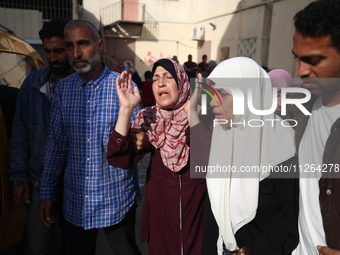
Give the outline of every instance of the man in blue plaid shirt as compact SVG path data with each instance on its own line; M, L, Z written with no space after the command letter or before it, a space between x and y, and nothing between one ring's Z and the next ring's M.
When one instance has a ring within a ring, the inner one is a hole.
M54 93L51 114L50 130L45 150L43 175L41 181L41 193L39 211L40 218L47 227L53 223L54 219L50 212L55 186L63 173L64 175L64 188L63 211L65 219L64 228L64 254L95 254L96 236L99 228L103 228L112 250L114 254L140 254L135 241L135 197L138 187L136 171L132 169L122 169L110 166L106 159L107 143L118 118L119 102L115 87L115 82L119 74L109 70L100 60L100 54L103 48L103 42L93 24L84 20L73 20L66 25L64 31L65 43L69 60L76 72L59 83ZM137 108L133 111L132 121L134 120L139 109Z

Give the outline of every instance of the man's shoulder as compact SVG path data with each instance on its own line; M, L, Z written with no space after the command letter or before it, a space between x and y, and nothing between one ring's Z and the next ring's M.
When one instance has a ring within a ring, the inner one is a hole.
M34 87L38 88L48 81L50 75L50 71L49 67L45 67L47 68L40 69L32 72L27 75L21 87L23 89L29 87Z
M110 79L113 78L114 80L119 76L122 74L112 70L108 70L107 74L106 74L108 79L109 77Z
M108 68L108 71L109 75L119 76L122 74L117 72L116 71L110 70L109 70Z
M44 68L43 68L32 72L27 75L26 79L33 80L31 79L35 79L43 75L49 76L50 74L50 68L48 67Z
M72 84L73 84L79 81L80 77L79 79L79 74L76 72L73 73L67 76L58 82L58 87L65 86Z
M204 69L205 65L202 61L201 63L198 64L198 67L203 67Z
M65 77L58 82L66 82L73 81L79 79L79 74L76 72L73 73Z
M75 72L62 79L58 82L54 92L54 97L58 97L58 96L63 94L67 92L67 91L76 90L77 88L76 84L80 81L79 76L77 72Z

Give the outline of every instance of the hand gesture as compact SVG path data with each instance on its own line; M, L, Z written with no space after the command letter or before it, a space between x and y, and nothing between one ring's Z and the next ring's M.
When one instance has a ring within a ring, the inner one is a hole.
M134 151L138 153L151 148L152 146L150 142L149 141L148 137L144 131L140 129L132 128L131 127L130 132L133 149Z
M117 94L120 101L121 107L128 109L133 109L140 103L141 99L139 91L137 86L134 87L134 91L132 91L132 76L126 71L124 71L116 80L116 84Z
M196 77L196 82L195 89L190 99L186 104L184 108L186 114L190 125L192 127L200 122L199 121L197 110L199 100L201 96L201 91L199 88L203 87L202 86L199 82L202 82L202 74L199 73L197 79Z
M191 94L191 98L190 103L191 101L190 108L193 110L197 111L197 109L198 103L201 97L201 89L203 81L202 75L203 74L199 73L195 81L196 81L195 85L195 89L192 95Z

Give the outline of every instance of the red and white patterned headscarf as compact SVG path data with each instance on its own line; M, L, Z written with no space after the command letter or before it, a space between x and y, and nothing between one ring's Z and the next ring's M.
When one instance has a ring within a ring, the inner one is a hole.
M171 73L173 73L167 67L169 63L173 65L176 72L177 78L172 74L173 78L177 79L179 94L178 100L174 107L170 110L163 109L157 104L151 107L145 108L138 113L137 117L132 126L134 128L141 128L148 136L149 140L154 147L158 149L159 147L162 160L165 166L174 172L178 172L187 164L189 157L189 147L186 143L185 129L188 128L189 124L184 109L184 107L190 97L190 86L188 78L184 69L179 63L170 59L161 59L154 64L154 71L156 66L161 66Z

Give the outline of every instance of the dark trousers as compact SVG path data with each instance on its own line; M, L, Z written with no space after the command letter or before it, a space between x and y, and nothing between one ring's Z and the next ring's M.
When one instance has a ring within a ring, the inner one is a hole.
M141 254L136 243L135 236L135 225L136 207L135 203L125 217L121 222L117 224L103 229L106 237L109 243L110 248L114 254L125 255L139 255ZM76 226L70 223L66 220L64 220L64 255L94 255L96 248L96 240L98 229L83 230L84 228Z

